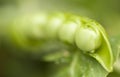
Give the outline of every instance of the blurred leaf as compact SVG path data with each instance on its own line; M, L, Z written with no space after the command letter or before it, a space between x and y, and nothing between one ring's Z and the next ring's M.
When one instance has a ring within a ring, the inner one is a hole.
M48 76L49 77L106 77L106 76L108 73L96 60L89 56L82 53L80 52L82 51L78 51L74 54L73 55L73 56L71 60L73 61L69 62L71 63L66 65L62 68L61 67L59 72L55 72L54 70L54 75Z

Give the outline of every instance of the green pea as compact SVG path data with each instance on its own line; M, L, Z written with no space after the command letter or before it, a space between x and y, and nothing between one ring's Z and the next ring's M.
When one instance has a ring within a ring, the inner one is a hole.
M76 36L75 40L78 47L79 48L83 51L84 51L88 52L96 49L99 48L102 42L101 36L99 32L100 31L95 30L90 27L84 27L84 25L82 26L77 30L76 34L75 38Z

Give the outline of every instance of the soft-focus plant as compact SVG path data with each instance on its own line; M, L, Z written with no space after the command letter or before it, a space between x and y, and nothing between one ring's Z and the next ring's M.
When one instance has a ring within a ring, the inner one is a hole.
M120 15L119 4L120 0L56 0L0 0L0 77L97 77L95 76L102 77L106 76L111 77L120 77L120 70L119 63L120 59L118 58L120 45L119 37L114 37L115 35L119 36ZM106 30L109 35L110 43L109 42L107 35L103 28L98 23L93 20L83 17L81 17L78 15L90 17L100 22L104 26ZM68 12L68 13L49 13L41 11L43 10L51 11ZM28 14L22 14L26 12ZM112 46L112 51L110 50ZM117 60L115 64L113 63ZM67 14L71 13L75 14ZM109 71L110 73L108 76Z
M113 64L115 60L114 53L111 49L111 46L108 39L107 35L105 31L101 25L95 21L85 17L82 17L66 13L34 13L30 14L25 14L19 15L14 18L13 17L5 28L3 33L3 38L7 38L2 40L6 41L2 43L10 49L6 51L13 51L9 53L13 53L14 55L22 57L27 56L29 53L32 57L39 56L37 59L39 59L41 63L40 62L40 66L44 68L41 69L40 77L97 77L106 77L110 71L111 73L113 69ZM3 28L2 25L1 28Z

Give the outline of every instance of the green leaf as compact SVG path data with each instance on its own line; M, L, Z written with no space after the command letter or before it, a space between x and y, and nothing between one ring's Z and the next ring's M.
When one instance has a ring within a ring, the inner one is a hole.
M69 63L63 63L65 62L61 63L63 62L57 64L53 64L54 67L54 68L49 69L47 69L49 73L52 69L53 73L54 72L53 76L50 72L50 75L46 77L106 77L106 76L108 73L95 59L90 56L85 54L80 51L76 51L72 56L71 58L71 62ZM55 67L56 68L58 68L58 70L54 70ZM63 66L60 66L61 65Z

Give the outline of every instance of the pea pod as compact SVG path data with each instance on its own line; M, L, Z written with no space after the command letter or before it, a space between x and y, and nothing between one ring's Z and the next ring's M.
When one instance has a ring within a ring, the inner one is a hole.
M63 13L39 13L37 14L33 14L21 15L15 18L10 24L7 30L8 30L8 34L7 35L11 40L13 43L14 44L23 49L30 49L28 50L40 49L38 48L44 46L43 47L43 49L46 49L47 45L43 46L44 44L46 42L52 41L53 42L48 46L54 44L56 41L60 43L58 43L55 45L60 44L58 45L59 47L62 43L63 48L68 49L79 50L76 52L82 52L86 55L88 55L91 57L92 57L98 61L106 71L110 72L112 71L113 61L113 55L110 44L105 31L101 25L94 21L90 19L84 17L76 16L71 14ZM56 57L52 57L55 56L56 54L56 53L54 54L53 52L51 61L56 61ZM58 55L57 59L64 57L64 53L65 52L60 52L63 53L63 54ZM44 60L44 57L46 61L48 61L49 53L43 57ZM49 51L53 49L51 48L50 48ZM71 53L76 53L74 52L68 52ZM51 53L50 56L51 58ZM41 50L40 52L42 52Z

